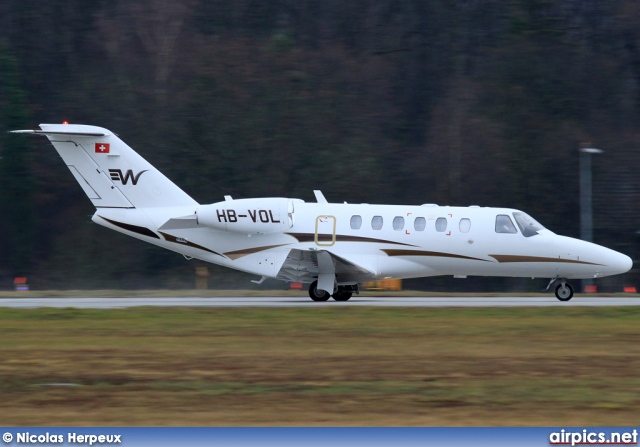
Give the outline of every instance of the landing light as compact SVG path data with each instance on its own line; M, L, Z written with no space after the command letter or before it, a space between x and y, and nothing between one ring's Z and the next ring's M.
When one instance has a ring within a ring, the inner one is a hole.
M64 125L68 125L69 124L68 121L65 120L65 122L64 120L62 124Z

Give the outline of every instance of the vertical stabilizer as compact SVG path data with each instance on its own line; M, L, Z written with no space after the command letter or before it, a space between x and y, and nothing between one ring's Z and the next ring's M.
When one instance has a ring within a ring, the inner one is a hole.
M13 131L19 133L27 133L45 135L56 149L88 197L97 208L141 208L198 205L194 200L109 130L95 126L54 124L40 124L41 130Z

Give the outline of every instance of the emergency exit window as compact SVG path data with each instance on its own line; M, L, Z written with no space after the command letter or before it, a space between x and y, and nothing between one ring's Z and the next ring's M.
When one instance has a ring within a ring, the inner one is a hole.
M414 221L414 229L417 231L424 231L426 226L426 219L423 217L417 217Z

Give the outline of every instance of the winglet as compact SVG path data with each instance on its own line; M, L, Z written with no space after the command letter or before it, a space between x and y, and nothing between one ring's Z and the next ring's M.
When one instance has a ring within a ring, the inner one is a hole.
M323 193L319 190L313 190L317 203L328 203L327 199L324 197Z

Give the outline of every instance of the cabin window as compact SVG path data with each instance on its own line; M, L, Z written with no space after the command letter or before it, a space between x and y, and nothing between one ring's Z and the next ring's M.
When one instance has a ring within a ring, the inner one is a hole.
M379 230L382 228L383 224L383 220L382 216L375 216L372 218L371 225L373 230Z
M362 222L362 217L359 215L354 215L351 217L350 224L351 228L355 230L357 230L361 228Z
M426 226L426 219L423 217L417 217L414 221L414 229L417 231L424 231L424 230Z
M507 233L511 234L518 233L511 219L508 215L497 215L496 220L495 229L496 233Z
M469 232L471 227L471 223L470 219L466 218L464 218L460 220L459 225L459 229L461 233L467 233Z
M442 217L437 219L435 225L436 231L441 232L445 232L447 228L447 219Z
M400 216L396 216L393 220L393 229L397 231L399 231L403 229L404 227L404 218Z

